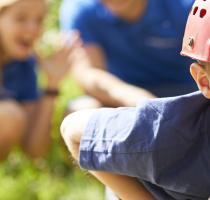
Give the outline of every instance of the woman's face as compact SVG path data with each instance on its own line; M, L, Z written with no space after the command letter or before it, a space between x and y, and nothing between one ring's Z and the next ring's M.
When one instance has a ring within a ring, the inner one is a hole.
M0 37L1 47L6 57L10 59L26 59L32 52L34 43L40 35L42 31L42 24L46 11L46 4L44 0L20 0L15 3L7 8L4 9L0 15Z

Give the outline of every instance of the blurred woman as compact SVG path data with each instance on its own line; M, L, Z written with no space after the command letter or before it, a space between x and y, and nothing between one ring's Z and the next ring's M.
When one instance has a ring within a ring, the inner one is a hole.
M33 51L34 45L42 31L42 25L47 9L47 5L45 0L1 0L0 3L0 161L5 159L11 150L15 145L20 144L28 155L34 158L39 157L43 157L47 153L50 146L50 134L49 129L55 101L56 97L58 94L58 86L60 81L68 69L67 59L70 50L68 47L64 47L57 52L50 60L44 62L42 67L48 79L47 88L41 94L37 87L36 65L38 60Z

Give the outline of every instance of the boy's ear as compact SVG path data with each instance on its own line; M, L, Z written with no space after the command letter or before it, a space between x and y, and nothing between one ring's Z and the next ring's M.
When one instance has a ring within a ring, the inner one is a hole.
M197 85L199 89L203 94L206 98L210 99L210 81L208 77L208 75L205 69L200 65L196 63L193 63L190 68L190 72L193 78L197 84Z

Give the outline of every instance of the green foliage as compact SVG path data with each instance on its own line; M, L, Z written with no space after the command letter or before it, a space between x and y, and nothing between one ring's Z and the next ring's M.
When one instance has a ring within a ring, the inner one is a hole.
M46 30L50 30L54 29L58 30L59 26L59 8L62 0L50 0L49 13L51 13L47 16L45 28Z
M8 160L0 166L0 199L3 200L65 200L102 200L101 195L102 191L102 187L90 176L75 169L72 169L68 166L61 162L50 166L46 160L40 160L33 162L26 158L26 157L18 151L12 154L11 154Z
M25 156L20 150L14 150L10 155L7 161L0 164L0 200L102 200L103 188L98 182L89 175L75 168L70 159L67 151L60 137L59 129L67 103L70 99L74 98L82 93L82 92L75 83L73 79L68 77L62 84L62 91L57 103L53 119L52 126L53 145L51 151L46 159L32 161ZM58 32L58 26L59 22L58 17L58 10L61 0L51 0L49 11L49 15L47 18L45 27L46 31L44 38L47 40L42 40L41 47L45 55L52 51L51 47L49 45L50 41L52 41Z

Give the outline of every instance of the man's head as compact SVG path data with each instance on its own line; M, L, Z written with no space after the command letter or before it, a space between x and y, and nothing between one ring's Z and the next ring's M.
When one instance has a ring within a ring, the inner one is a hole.
M210 99L210 25L209 27L210 21L210 0L196 0L194 4L190 13L186 27L185 33L183 41L183 45L181 55L188 56L192 58L198 62L196 63L192 63L190 71L192 76L196 82L199 88L204 95L206 97Z
M123 18L127 20L136 20L143 12L145 8L147 1L148 0L101 0L102 2L110 11L118 16Z

